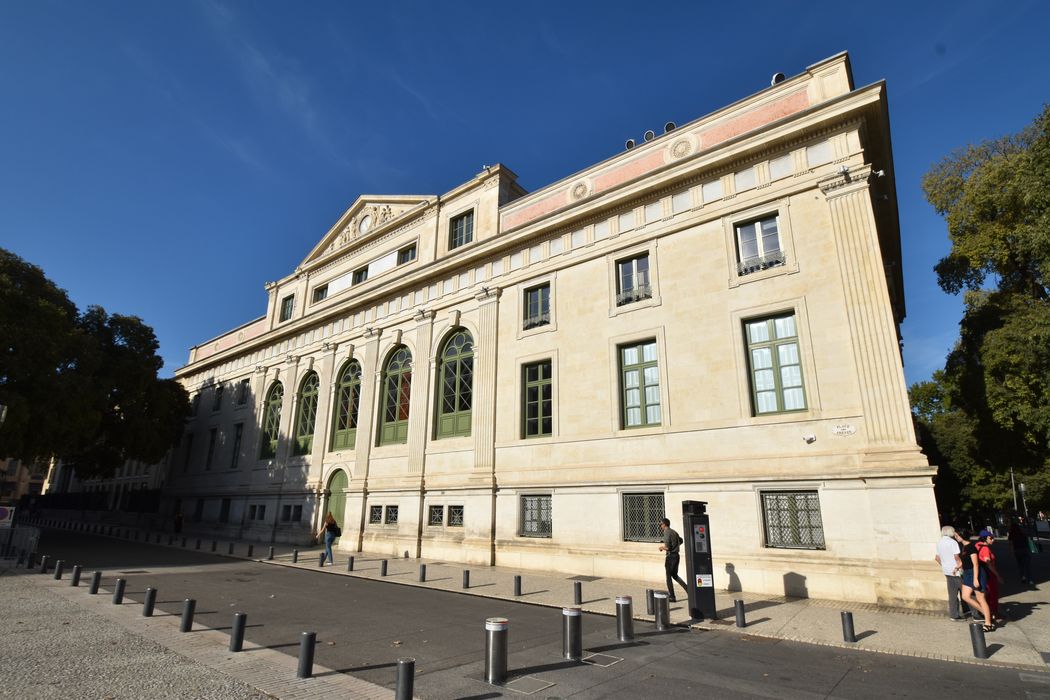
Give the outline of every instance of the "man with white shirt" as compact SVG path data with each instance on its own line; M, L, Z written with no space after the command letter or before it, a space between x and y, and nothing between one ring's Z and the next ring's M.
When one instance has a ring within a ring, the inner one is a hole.
M949 616L952 620L959 621L965 620L960 605L960 594L962 582L960 572L962 567L961 552L958 535L952 526L944 526L941 531L941 537L936 546L937 552L935 559L940 565L946 578L949 598L948 603Z

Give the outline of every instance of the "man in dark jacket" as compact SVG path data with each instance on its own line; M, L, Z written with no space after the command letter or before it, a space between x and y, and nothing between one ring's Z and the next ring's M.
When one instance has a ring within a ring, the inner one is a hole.
M680 560L679 548L682 542L680 535L670 527L670 519L662 518L659 526L663 536L663 542L659 549L665 552L665 568L668 597L669 602L676 602L672 581L676 581L688 594L688 586L678 575L678 571Z

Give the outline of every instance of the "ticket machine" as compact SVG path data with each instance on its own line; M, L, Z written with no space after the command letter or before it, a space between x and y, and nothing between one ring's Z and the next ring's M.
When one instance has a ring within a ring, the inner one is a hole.
M697 501L684 501L682 505L683 511L684 540L683 549L686 555L689 608L690 616L697 620L716 620L715 594L709 523L709 517L706 510L707 502Z

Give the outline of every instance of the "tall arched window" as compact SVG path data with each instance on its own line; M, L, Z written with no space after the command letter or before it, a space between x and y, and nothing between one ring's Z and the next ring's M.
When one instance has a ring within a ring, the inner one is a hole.
M437 437L468 436L471 431L472 382L473 374L473 344L471 334L463 328L451 335L446 342L440 355L438 419L436 429Z
M310 372L302 383L298 398L298 407L296 419L294 454L299 455L309 454L312 449L313 436L317 409L319 380L316 372Z
M387 362L383 374L383 400L378 444L407 443L412 373L412 356L407 347L401 346L392 355Z
M273 458L276 454L280 428L280 419L283 400L283 385L276 381L267 394L264 405L260 449L260 459Z
M339 376L333 419L333 431L331 443L331 450L354 449L356 440L356 433L360 398L361 376L361 366L356 360L351 360L343 369Z

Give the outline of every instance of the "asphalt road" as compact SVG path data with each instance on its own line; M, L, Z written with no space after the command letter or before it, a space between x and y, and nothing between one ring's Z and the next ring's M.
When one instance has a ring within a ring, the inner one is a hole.
M37 551L84 567L85 582L94 570L104 571L103 588L110 590L117 575L128 579L126 601L140 602L148 585L158 589L158 614L180 615L184 598L197 599L197 623L228 631L234 611L248 613L247 641L295 656L301 631L317 632L316 664L393 688L397 658L416 658L415 694L424 699L520 697L520 693L483 683L484 619L498 615L510 619L509 670L514 687L524 691L550 683L529 697L540 698L952 698L1050 698L1050 674L839 649L740 635L677 629L660 634L649 624L635 621L636 641L628 645L617 641L612 617L584 615L584 650L605 655L595 660L611 665L577 664L561 659L561 610L214 556L207 553L60 531L44 531ZM358 559L360 567L379 564Z

